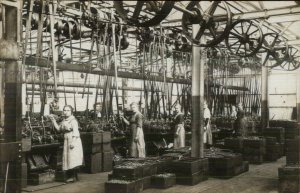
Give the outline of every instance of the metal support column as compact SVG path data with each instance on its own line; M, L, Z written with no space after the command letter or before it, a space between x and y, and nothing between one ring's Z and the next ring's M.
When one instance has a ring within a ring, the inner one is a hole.
M21 121L22 111L22 68L21 61L5 61L5 75L4 79L5 83L4 90L4 133L4 137L6 144L13 144L21 141L21 131L22 125ZM3 32L3 38L8 41L21 42L22 28L21 30L22 25L21 21L22 13L22 9L23 1L22 0L15 2L18 7L5 6L5 17L3 21L5 24L5 28ZM6 159L8 160L6 169L8 176L7 181L6 192L13 193L21 193L21 156L19 155L10 161L8 157ZM10 146L13 148L3 150L6 152L1 152L2 155L10 154L12 151L17 152L21 151L14 146Z
M296 87L297 98L296 100L297 106L296 104L297 110L297 121L300 122L300 67L298 70L297 68L296 77L296 82L297 80Z
M262 66L262 76L261 74L262 82L261 80L262 84L261 99L262 99L261 106L261 122L262 124L261 131L262 133L264 129L269 126L269 115L268 98L268 68L264 66Z
M193 44L193 48L192 52L193 56L192 67L192 157L196 157L201 158L204 156L203 133L203 128L204 124L203 117L203 113L204 91L204 68L205 58L202 58L202 55L204 55L203 48L201 48ZM199 25L193 25L193 35L197 35L196 34L199 29Z

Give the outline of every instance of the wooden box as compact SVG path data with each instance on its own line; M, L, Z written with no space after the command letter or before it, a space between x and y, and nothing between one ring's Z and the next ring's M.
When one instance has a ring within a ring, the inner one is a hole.
M172 162L172 167L173 171L176 175L178 174L182 174L191 175L195 173L197 173L203 170L203 168L204 162L208 162L208 159L206 158L202 159L196 158L190 158L182 160L177 160Z
M131 180L135 180L143 177L143 167L139 166L135 167L122 167L120 164L119 166L115 166L113 169L113 176L119 179Z
M241 153L243 149L243 139L239 138L225 138L224 144L225 148L233 150L235 152Z
M280 193L299 193L300 191L300 167L298 166L285 166L278 169L279 182L278 191Z
M28 184L33 185L39 185L51 182L54 182L55 180L55 172L53 171L46 171L48 172L37 173L33 173L29 174L29 177Z
M92 173L98 173L102 171L102 153L95 153L97 154L84 155L85 165L83 169L85 172Z
M190 185L192 186L197 184L203 181L208 179L208 176L206 172L201 171L196 173L195 173L191 175L176 175L176 183L182 185Z
M164 174L160 174L152 176L151 181L151 183L152 187L157 188L161 188L163 189L171 187L176 184L176 178L175 174L170 173L166 173Z
M102 170L103 172L107 172L112 171L113 159L113 155L114 155L112 151L108 151L110 152L103 152L102 155Z
M141 180L130 181L120 180L111 180L105 183L105 193L139 193L143 191L143 181Z
M102 143L110 143L111 141L111 132L107 131L103 131L105 132L102 132Z
M144 177L142 178L143 186L143 190L150 188L151 188L151 176L146 176L148 177Z
M80 135L81 139L83 144L96 144L101 143L103 142L102 137L102 132L81 132Z

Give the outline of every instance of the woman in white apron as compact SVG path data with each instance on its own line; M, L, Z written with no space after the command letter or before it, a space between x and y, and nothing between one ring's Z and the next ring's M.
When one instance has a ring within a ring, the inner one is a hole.
M207 103L204 103L204 132L203 141L205 145L206 143L206 147L210 146L211 144L212 146L212 134L210 122L211 116L210 110L208 108Z
M72 177L67 180L67 182L71 182L77 180L78 182L78 172L79 168L83 163L83 152L82 143L80 138L80 134L78 128L78 123L76 119L73 115L73 110L72 106L68 105L66 105L63 109L64 117L63 121L62 121L59 126L53 116L49 116L53 124L56 129L57 130L64 133L64 137L63 158L63 162L62 169L68 174L72 176Z
M131 103L131 110L133 111L133 115L130 116L129 120L125 119L127 118L122 117L125 123L130 126L132 138L131 137L130 154L131 157L142 158L146 157L145 149L145 145L143 129L142 130L143 122L143 115L139 112L138 107L139 106L135 103Z
M185 137L184 120L184 116L182 112L181 111L181 107L178 103L175 107L175 114L173 118L173 123L175 131L174 136L174 149L181 148L181 147L185 147Z

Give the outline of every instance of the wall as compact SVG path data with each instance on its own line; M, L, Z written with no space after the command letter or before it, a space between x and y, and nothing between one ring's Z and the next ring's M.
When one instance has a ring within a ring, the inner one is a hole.
M269 111L270 119L291 119L292 117L293 108L296 107L296 73L295 71L287 72L289 71L273 70L269 73Z

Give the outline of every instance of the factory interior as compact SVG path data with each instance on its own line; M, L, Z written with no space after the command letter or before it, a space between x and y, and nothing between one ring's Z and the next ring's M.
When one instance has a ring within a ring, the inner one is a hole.
M167 193L300 193L300 6L300 1L114 1L92 0L0 0L0 193Z

